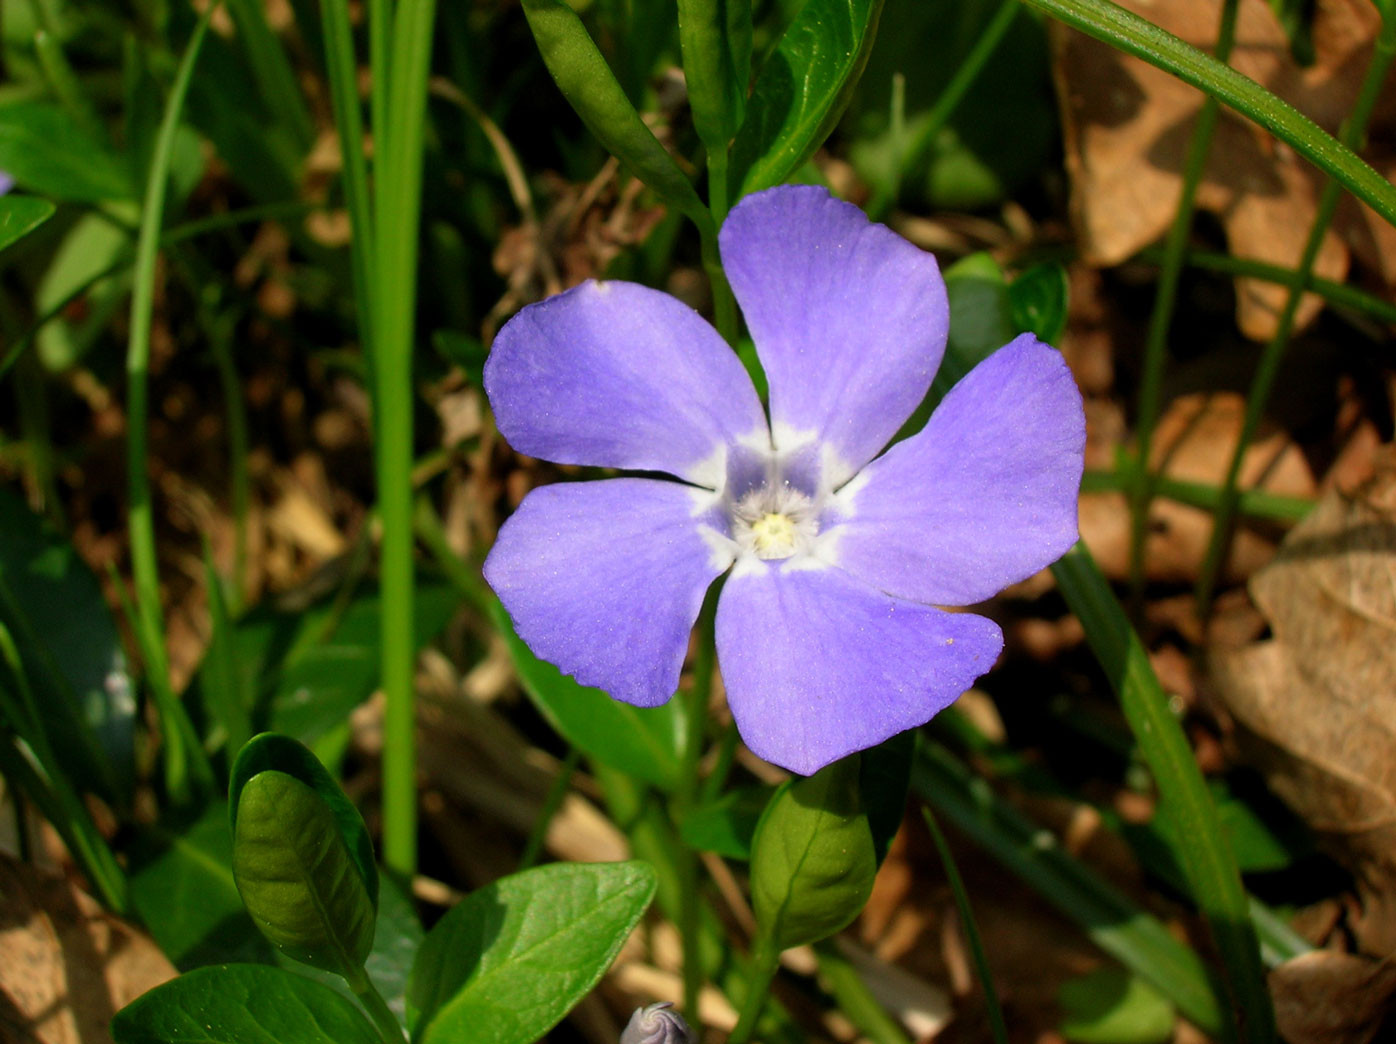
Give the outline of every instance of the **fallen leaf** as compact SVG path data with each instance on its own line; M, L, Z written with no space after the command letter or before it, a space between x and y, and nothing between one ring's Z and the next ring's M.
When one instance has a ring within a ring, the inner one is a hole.
M1181 175L1203 94L1165 72L1070 29L1054 30L1054 66L1063 121L1067 165L1072 181L1072 209L1086 260L1102 265L1117 264L1162 236L1173 218L1181 189ZM1241 116L1223 106L1196 199L1198 208L1219 218L1232 254L1292 268L1298 263L1314 217L1321 176L1289 148ZM1231 65L1305 113L1333 134L1356 100L1381 18L1368 0L1317 0L1313 12L1314 65L1305 68L1294 61L1284 31L1266 0L1241 0ZM1353 203L1324 240L1313 270L1320 276L1341 281L1349 270L1349 240L1363 258L1390 280L1396 273L1396 237L1360 205ZM1215 49L1221 0L1121 0L1124 7L1210 53ZM1240 278L1237 282L1237 321L1245 335L1262 341L1271 335L1288 290L1275 284ZM1319 298L1308 294L1299 308L1299 324L1308 323L1322 307ZM1387 119L1389 107L1378 110L1375 125Z
M94 901L63 878L42 872L0 854L0 1024L0 1039L45 1044L100 1044L112 1040L107 1027L113 1014L139 995L175 976L175 969L150 939L124 922L102 911Z
M1236 722L1240 749L1265 775L1272 789L1312 827L1326 847L1352 872L1362 909L1352 928L1362 951L1381 956L1396 952L1396 452L1389 447L1379 459L1375 478L1351 494L1331 490L1306 520L1287 535L1275 560L1251 579L1251 596L1271 626L1272 638L1235 649L1214 648L1210 662L1215 689Z
M1168 404L1157 426L1150 450L1150 468L1172 480L1221 487L1240 432L1245 410L1244 398L1234 392L1181 395ZM1212 512L1160 496L1151 503L1145 549L1146 576L1153 580L1189 583L1196 578L1212 534ZM1239 484L1242 489L1263 489L1271 493L1297 497L1313 497L1317 485L1298 445L1280 427L1263 425L1243 456ZM1081 497L1079 513L1080 533L1107 575L1118 579L1127 575L1130 528L1126 495L1118 493L1088 493ZM1271 559L1276 543L1260 530L1243 525L1237 530L1223 573L1228 580L1243 580Z
M1317 950L1286 961L1270 973L1268 980L1275 1006L1277 1024L1283 1038L1291 1044L1371 1044L1391 1010L1396 991L1396 964L1325 950Z

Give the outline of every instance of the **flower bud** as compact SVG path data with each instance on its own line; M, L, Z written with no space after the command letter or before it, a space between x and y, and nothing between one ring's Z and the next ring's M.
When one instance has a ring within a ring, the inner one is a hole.
M621 1035L619 1044L692 1044L694 1038L690 1029L682 1017L673 1010L671 1002L658 1002L635 1011L629 1023Z

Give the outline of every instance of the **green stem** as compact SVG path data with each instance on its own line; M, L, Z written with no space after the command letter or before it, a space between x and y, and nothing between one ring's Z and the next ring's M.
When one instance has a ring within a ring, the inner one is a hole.
M379 162L374 237L377 284L372 337L378 505L382 529L381 574L383 616L381 626L383 686L386 704L384 723L384 857L388 867L407 877L415 874L417 858L417 803L414 672L413 453L413 408L412 379L425 110L435 8L434 0L399 0L393 33L387 121L374 125L377 132L393 127ZM375 87L384 70L375 66Z
M355 976L346 976L347 982L369 1016L383 1044L403 1044L404 1034L402 1026L366 973L361 968Z
M1266 281L1289 287L1299 287L1321 297L1330 304L1357 314L1369 316L1383 323L1396 323L1396 306L1372 294L1351 286L1312 275L1307 280L1294 270L1266 262L1192 248L1187 252L1186 261L1189 266L1208 271ZM1150 247L1137 255L1144 261L1161 263L1163 252Z
M1144 553L1149 506L1154 493L1154 479L1149 470L1151 446L1160 406L1162 382L1169 332L1195 210L1196 193L1206 165L1221 105L1210 95L1204 98L1186 158L1178 205L1166 239L1163 260L1147 336L1136 423L1136 447L1135 476L1130 493L1131 535L1129 549L1129 575L1131 598L1136 604L1142 596L1144 581ZM1217 60L1227 62L1234 43L1239 0L1226 0L1222 9L1216 51Z
M162 729L165 781L168 793L179 804L213 788L213 774L202 747L171 686L161 610L153 514L147 461L148 441L148 374L156 262L169 168L180 112L215 4L211 4L196 26L174 80L156 141L147 182L135 259L135 274L126 365L128 394L127 408L128 520L137 611L138 635Z
M764 1007L779 964L779 950L764 937L757 940L756 948L752 956L752 966L747 977L747 990L744 995L738 1021L726 1044L746 1044L751 1040Z
M1288 294L1274 333L1265 348L1249 389L1242 427L1224 480L1222 498L1214 518L1214 526L1195 590L1198 615L1205 619L1210 612L1214 593L1231 541L1239 499L1238 486L1244 455L1258 429L1290 338L1306 284L1340 199L1342 186L1334 179L1325 184L1297 271L1298 280ZM1364 142L1368 122L1396 52L1396 17L1384 14L1382 26L1356 104L1340 132L1343 145L1354 150Z
M993 1038L996 1044L1007 1044L1007 1032L1001 1007L986 955L964 884L947 841L928 805L923 805L922 814L942 862L969 945L976 970L984 990L987 1013Z
M942 91L924 124L899 158L897 173L892 184L882 186L876 190L867 208L868 215L879 220L895 200L901 176L922 159L979 76L1018 15L1019 7L1017 0L1004 0L993 17L978 36L970 51L957 66L954 74Z
M573 777L580 762L581 752L577 747L569 747L567 754L549 789L519 861L518 871L523 871L536 865L540 857L549 827L567 794Z

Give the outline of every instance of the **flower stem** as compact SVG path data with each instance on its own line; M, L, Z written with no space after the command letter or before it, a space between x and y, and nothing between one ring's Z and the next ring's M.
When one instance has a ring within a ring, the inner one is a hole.
M728 1044L746 1044L753 1036L758 1021L764 1009L770 985L779 966L779 951L767 938L763 937L758 940L752 959L752 967L747 977L748 988L743 1000L738 1022L728 1040Z
M1217 98L1207 95L1199 113L1187 155L1177 209L1165 243L1163 260L1147 337L1136 424L1136 452L1134 480L1130 489L1131 529L1129 552L1129 575L1131 599L1136 606L1142 595L1144 580L1144 552L1149 507L1155 493L1156 478L1148 472L1151 444L1158 416L1168 335L1195 210L1195 198L1208 158L1220 108ZM1220 62L1228 61L1234 42L1239 0L1226 0L1223 6L1215 54Z
M1244 454L1258 428L1293 329L1297 311L1342 192L1342 183L1331 179L1325 184L1297 271L1298 279L1291 287L1274 334L1266 346L1249 390L1242 427L1223 485L1222 496L1214 516L1214 527L1195 590L1197 616L1205 619L1210 612L1214 592L1229 548L1240 498L1239 475ZM1356 104L1339 134L1343 146L1356 150L1365 139L1367 125L1396 52L1396 17L1383 10L1383 22Z

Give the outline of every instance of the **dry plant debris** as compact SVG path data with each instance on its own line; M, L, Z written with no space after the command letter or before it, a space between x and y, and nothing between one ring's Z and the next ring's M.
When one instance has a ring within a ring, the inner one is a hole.
M1067 168L1072 180L1072 210L1084 256L1096 265L1115 265L1161 237L1172 220L1181 190L1181 175L1203 94L1164 72L1078 33L1054 26L1055 73L1062 114ZM1297 263L1315 213L1321 177L1290 149L1236 113L1223 108L1197 198L1198 207L1219 219L1232 254L1293 268ZM1367 0L1316 0L1312 33L1316 60L1309 68L1295 62L1285 34L1266 0L1241 0L1232 66L1304 112L1332 134L1353 107L1381 17ZM1353 203L1326 236L1315 266L1316 275L1339 280L1346 276L1353 251L1389 285L1396 272L1396 233L1364 208ZM1222 0L1123 0L1122 6L1210 53L1215 47ZM1238 323L1245 335L1263 341L1273 333L1286 288L1243 278L1237 284ZM1310 294L1300 308L1299 323L1310 321L1322 307L1319 299ZM1391 121L1390 101L1378 105L1373 128Z
M1237 648L1216 648L1210 660L1216 691L1236 723L1243 752L1265 775L1272 789L1298 813L1354 876L1362 911L1351 926L1360 950L1380 958L1396 951L1396 639L1396 455L1387 449L1371 482L1351 493L1329 492L1310 516L1287 536L1275 561L1251 578L1250 594L1272 628L1272 638Z

